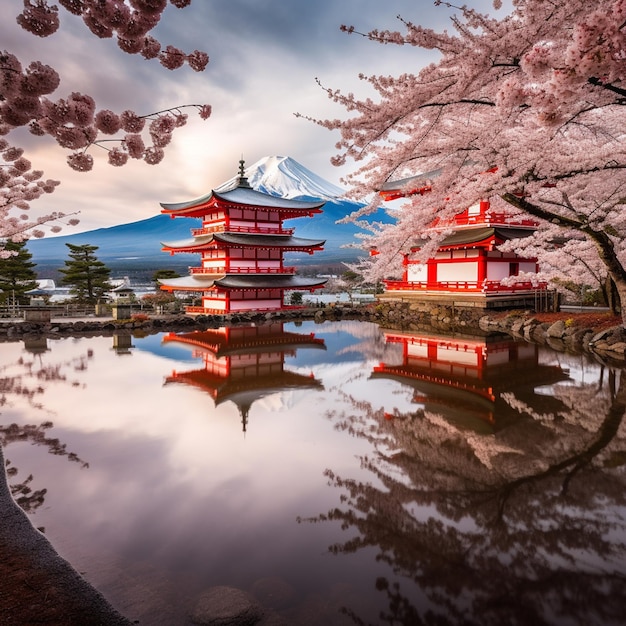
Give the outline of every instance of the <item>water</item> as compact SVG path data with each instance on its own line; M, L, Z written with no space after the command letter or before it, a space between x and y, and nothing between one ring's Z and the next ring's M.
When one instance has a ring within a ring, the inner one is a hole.
M379 624L620 624L626 607L626 489L625 390L621 374L581 356L564 355L499 336L476 338L382 331L374 324L346 321L290 323L192 333L39 340L2 344L0 360L7 393L0 417L11 485L25 487L15 495L58 551L126 616L148 626L188 624L201 595L214 586L229 585L251 593L278 623L314 625Z

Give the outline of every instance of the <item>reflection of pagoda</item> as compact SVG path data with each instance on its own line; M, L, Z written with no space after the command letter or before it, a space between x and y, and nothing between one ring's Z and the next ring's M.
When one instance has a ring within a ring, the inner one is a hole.
M325 280L297 276L295 267L285 266L283 257L286 252L306 252L310 254L323 249L324 241L294 237L292 228L282 226L285 219L313 216L322 212L323 201L312 202L280 198L253 189L244 175L244 164L241 160L239 176L233 189L215 190L199 199L177 204L162 204L162 213L175 217L202 218L202 228L192 230L192 239L163 243L163 249L171 254L194 253L201 255L201 267L191 268L190 276L161 280L161 289L168 291L198 292L202 294L202 305L187 307L186 312L192 314L220 314L246 311L277 310L286 308L283 303L285 290L313 291L325 285Z
M203 367L197 370L182 372L174 372L166 379L166 383L180 382L198 387L210 394L217 406L228 399L236 404L241 415L244 433L247 427L249 410L255 400L286 389L309 388L322 389L322 384L311 375L304 375L284 370L284 360L286 356L294 356L299 348L326 349L323 339L317 339L313 333L307 335L284 331L282 322L254 326L232 326L180 334L168 333L162 341L181 343L192 347L194 356L203 358Z
M542 412L554 412L555 398L535 392L538 386L553 384L568 379L568 375L560 367L540 364L538 360L538 345L522 342L517 342L508 335L490 335L483 337L406 333L392 331L385 332L386 342L402 344L402 365L389 365L382 363L374 369L372 377L393 379L414 388L413 402L422 404L427 411L440 414L459 427L482 431L503 425L510 411L507 404L502 398L502 394L509 392L520 400Z

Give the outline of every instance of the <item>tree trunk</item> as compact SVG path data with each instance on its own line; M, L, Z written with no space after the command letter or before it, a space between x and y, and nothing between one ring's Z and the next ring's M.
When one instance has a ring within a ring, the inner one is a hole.
M621 300L620 295L616 287L614 282L610 276L607 276L605 289L607 305L613 315L619 315L621 311Z
M594 229L586 223L554 213L528 201L522 197L509 193L505 193L500 197L508 203L534 217L557 224L565 229L573 229L582 233L590 239L595 245L600 259L606 267L609 277L614 285L618 300L626 302L626 270L618 258L612 240L605 231ZM621 308L622 326L626 326L626 309Z

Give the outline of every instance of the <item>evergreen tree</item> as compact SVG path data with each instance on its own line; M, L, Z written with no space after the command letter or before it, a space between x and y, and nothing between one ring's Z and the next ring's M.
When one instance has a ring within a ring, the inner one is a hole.
M0 258L0 301L4 303L14 303L25 304L29 302L26 292L37 287L37 275L33 268L37 265L32 260L32 255L26 246L26 242L14 242L10 240L3 244L3 248L13 254L7 258Z
M65 261L66 268L58 270L63 274L62 284L70 286L70 292L80 302L93 304L103 297L104 293L112 289L109 279L111 270L102 262L98 260L94 253L99 247L87 244L81 245L65 244L69 249L69 259Z
M180 275L178 272L172 269L158 269L153 274L152 279L155 284L155 289L158 291L160 287L159 280L164 279L178 278Z

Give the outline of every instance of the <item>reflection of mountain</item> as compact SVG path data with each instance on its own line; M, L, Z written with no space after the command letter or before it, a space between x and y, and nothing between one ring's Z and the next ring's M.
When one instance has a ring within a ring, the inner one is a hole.
M174 372L166 379L166 383L183 383L198 387L212 396L216 406L228 400L236 404L241 414L243 430L247 429L249 411L254 401L286 389L303 388L313 388L322 389L322 383L310 375L304 375L286 370L284 366L285 357L295 355L299 348L326 349L324 342L313 334L302 334L285 331L281 322L256 326L232 326L180 334L170 333L163 338L163 343L178 343L192 348L195 357L202 357L203 367L192 371Z
M403 361L401 365L387 365L383 363L373 369L372 377L391 378L414 388L414 401L424 406L425 410L443 415L447 420L459 427L480 431L500 429L512 413L507 403L502 400L502 393L514 392L516 397L540 411L554 412L560 402L553 397L536 393L536 387L569 379L567 374L560 367L538 364L538 345L515 341L507 335L490 335L486 337L452 336L410 333L391 331L385 333L386 341L403 344Z

